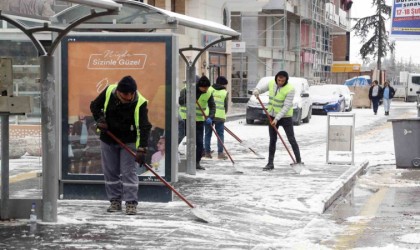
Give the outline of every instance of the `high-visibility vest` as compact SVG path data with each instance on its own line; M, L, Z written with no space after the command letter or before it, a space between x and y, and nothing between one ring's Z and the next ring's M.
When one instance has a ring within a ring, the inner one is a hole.
M136 147L137 149L140 145L140 138L139 119L139 112L140 108L143 103L147 102L147 99L141 95L139 91L136 91L137 93L138 98L137 103L135 108L134 117L135 124L136 130ZM104 106L104 110L103 112L105 116L106 114L106 110L109 103L110 97L114 89L116 89L117 85L118 84L111 84L113 85L109 85L106 92L106 96Z
M207 107L208 101L212 94L209 90L205 93L202 93L197 101L200 105L203 110L204 111L205 111ZM200 109L196 103L196 121L203 121L205 120L203 114L202 114ZM186 111L187 113L187 109L186 106L180 106L179 109L179 111L181 118L185 120L187 116Z
M275 95L275 93L277 86L275 80L271 80L269 83L269 99L268 110L269 112L274 111L275 114L279 113L283 107L287 94L294 89L293 85L291 84L287 84L282 87L281 88ZM292 117L293 115L293 107L290 107L290 108L283 117Z
M226 118L225 104L225 100L227 96L227 92L228 93L226 89L217 90L212 87L210 87L208 91L209 93L209 91L212 93L216 106L215 118L220 118L225 120ZM209 114L209 110L207 107L206 112L207 117Z

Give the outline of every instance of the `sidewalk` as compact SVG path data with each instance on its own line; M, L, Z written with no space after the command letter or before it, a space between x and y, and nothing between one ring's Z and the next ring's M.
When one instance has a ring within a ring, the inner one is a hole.
M318 217L338 197L351 189L357 175L361 175L368 165L366 161L359 161L354 166L344 165L326 165L324 159L314 160L305 164L309 174L296 174L279 154L273 171L260 171L266 160L257 158L243 147L232 148L235 159L235 166L239 166L245 170L243 174L236 174L229 160L221 161L206 159L202 161L207 170L197 172L197 175L180 174L178 183L172 183L176 189L192 203L211 213L219 222L207 224L197 221L186 204L174 195L174 201L169 203L153 203L143 202L139 204L137 216L128 216L123 213L109 214L105 210L109 202L103 201L59 200L58 223L49 223L39 222L35 225L28 225L28 221L22 220L7 222L0 222L0 249L195 249L272 249L297 248L306 249L311 244L305 237L305 228ZM245 104L240 104L231 109L230 117L243 116L245 112ZM266 129L264 125L256 128Z
M254 168L252 163L241 160L236 162L248 171L242 175L236 174L227 167L218 166L210 167L206 163L207 171L199 173L195 176L181 175L179 181L175 186L187 199L211 213L220 222L208 224L196 221L187 205L176 197L172 203L140 203L138 208L139 212L137 216L127 216L123 213L111 214L105 212L108 201L59 200L58 223L38 223L34 229L24 220L0 223L0 249L7 249L268 249L264 247L286 242L297 243L296 234L329 206L332 201L352 185L356 175L361 173L367 165L366 163L350 167L346 166L327 167L321 164L307 166L313 174L309 175L297 175L287 166L281 166L268 173ZM305 192L296 192L298 186L303 184ZM226 181L227 176L235 175L234 181ZM251 190L247 187L258 185L259 189ZM282 196L276 193L277 188L282 188Z

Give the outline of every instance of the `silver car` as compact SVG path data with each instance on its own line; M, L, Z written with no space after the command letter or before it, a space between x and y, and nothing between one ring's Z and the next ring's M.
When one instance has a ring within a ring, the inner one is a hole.
M288 82L294 86L295 90L295 96L293 102L293 119L294 125L299 125L303 122L305 123L309 123L312 114L312 110L311 106L312 102L309 96L309 86L308 81L304 78L293 77L289 77ZM252 95L249 100L247 104L246 117L246 124L253 124L255 120L267 121L266 115L257 99ZM264 106L267 106L269 100L268 91L259 95L260 99ZM257 83L257 87L261 85L265 84L271 80L274 80L274 76L270 76L268 77L264 77Z

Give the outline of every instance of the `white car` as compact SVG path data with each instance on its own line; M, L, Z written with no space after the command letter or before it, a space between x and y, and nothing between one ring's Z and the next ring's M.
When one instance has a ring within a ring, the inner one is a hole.
M311 106L312 102L309 96L309 86L308 81L304 78L293 77L289 77L288 83L293 85L295 89L295 96L293 102L293 121L295 125L299 125L303 122L308 124L311 118L312 112ZM266 115L263 111L261 106L256 97L252 95L249 100L247 104L246 117L246 124L253 124L254 120L267 121ZM259 96L263 105L267 107L269 99L268 91L259 95ZM261 78L257 84L257 87L267 83L271 80L274 80L274 76L270 76Z

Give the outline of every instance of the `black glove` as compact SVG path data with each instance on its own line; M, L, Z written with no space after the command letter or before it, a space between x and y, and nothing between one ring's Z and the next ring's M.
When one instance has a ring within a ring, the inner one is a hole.
M96 124L97 129L98 129L103 132L106 132L108 130L108 126L106 122L105 118L102 118L98 119L98 120Z
M142 164L146 163L146 159L145 159L146 157L147 149L142 147L140 147L137 149L136 156L136 163L137 161L140 165L144 165Z

